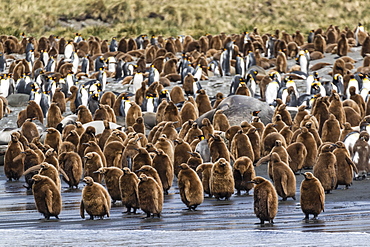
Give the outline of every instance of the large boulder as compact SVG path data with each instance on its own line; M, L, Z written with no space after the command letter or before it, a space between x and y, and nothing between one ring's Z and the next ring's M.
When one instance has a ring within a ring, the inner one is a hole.
M252 111L262 111L258 115L262 121L265 125L271 122L274 111L268 104L257 99L252 97L241 95L233 95L226 98L221 102L217 108L209 111L198 118L197 121L198 125L201 125L202 118L209 118L212 123L214 113L218 110L223 110L223 112L228 118L229 122L231 126L236 125L240 125L241 122L246 121L251 122L252 118Z

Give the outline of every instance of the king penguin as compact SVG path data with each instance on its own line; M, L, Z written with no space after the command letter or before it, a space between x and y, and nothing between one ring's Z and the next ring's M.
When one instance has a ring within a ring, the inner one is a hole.
M307 57L305 52L302 49L298 54L298 56L296 58L297 64L299 65L302 72L305 73L306 77L308 75L309 67L309 62L308 57Z

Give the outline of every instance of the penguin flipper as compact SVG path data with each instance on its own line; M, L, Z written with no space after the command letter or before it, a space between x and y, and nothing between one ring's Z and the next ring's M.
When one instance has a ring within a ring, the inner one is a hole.
M356 166L353 162L349 157L346 157L346 160L347 162L352 168L355 172L356 173L358 174L358 170Z
M52 205L53 207L53 200L52 202L53 197L52 193L50 189L48 189L45 193L45 201L48 212L51 213L53 212Z
M185 204L189 203L190 201L187 197L187 195L190 195L192 193L190 189L190 181L186 180L188 181L183 181L181 184L183 185L180 187L184 188L181 190L181 197L185 202Z
M68 176L63 169L59 168L61 169L58 170L59 172L64 178L68 183L70 180Z
M199 81L196 81L196 83L198 90L202 89L202 87Z
M85 208L84 210L84 205L83 200L81 200L80 207L80 215L82 219L85 219L85 215L84 212Z
M288 184L288 178L286 174L282 174L280 180L281 185L284 195L288 195L287 182Z

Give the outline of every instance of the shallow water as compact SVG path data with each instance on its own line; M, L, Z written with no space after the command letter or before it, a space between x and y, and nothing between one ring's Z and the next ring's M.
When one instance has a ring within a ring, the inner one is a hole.
M4 246L8 245L15 246L221 246L321 246L368 246L370 235L366 233L322 233L287 231L274 231L268 230L264 231L254 230L228 230L220 231L216 230L204 231L163 231L141 230L126 231L112 230L66 230L62 231L52 230L0 230L0 234L3 236L0 240L0 245Z
M213 245L240 246L250 245L257 246L273 245L278 246L351 246L352 242L367 245L366 239L370 239L370 196L368 192L370 188L370 180L355 181L352 187L347 190L339 189L326 196L325 212L321 213L316 221L310 220L306 222L302 220L304 216L300 208L299 200L279 201L278 213L274 221L274 225L260 225L253 212L253 196L244 194L240 196L234 195L227 201L218 201L214 198L206 198L195 212L184 210L185 206L181 201L176 181L165 200L161 219L143 219L144 215L141 211L135 215L121 214L126 209L118 202L112 207L110 217L102 220L95 220L81 219L79 211L82 183L79 190L69 190L66 184L62 182L62 192L63 208L58 220L53 218L47 221L36 210L33 196L23 188L24 180L13 182L7 182L0 166L0 235L0 246L10 245L19 246L74 246L78 245L89 246L95 245L120 246L163 246L171 244L173 246L209 246ZM257 175L266 176L267 166L263 165L256 169ZM304 176L297 175L297 190L296 197L299 198L299 186Z

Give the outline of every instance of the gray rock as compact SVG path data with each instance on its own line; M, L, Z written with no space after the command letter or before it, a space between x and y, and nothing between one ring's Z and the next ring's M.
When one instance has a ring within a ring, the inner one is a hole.
M9 106L16 107L23 106L27 106L27 104L29 100L30 95L26 94L12 94L7 97L7 98Z
M241 122L246 121L250 122L252 118L251 112L256 111L262 111L258 115L263 123L266 124L271 122L274 111L268 104L252 97L240 95L234 95L226 98L221 102L217 109L211 110L198 118L197 121L198 125L201 125L202 118L209 118L212 122L215 111L220 109L224 111L223 113L228 117L230 125L239 125Z

